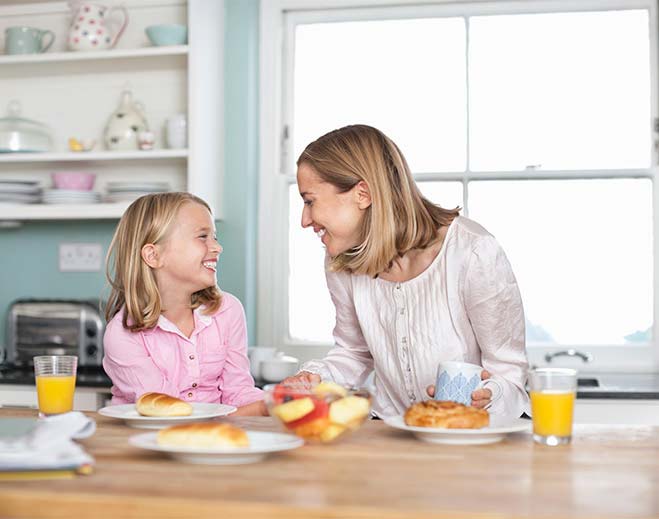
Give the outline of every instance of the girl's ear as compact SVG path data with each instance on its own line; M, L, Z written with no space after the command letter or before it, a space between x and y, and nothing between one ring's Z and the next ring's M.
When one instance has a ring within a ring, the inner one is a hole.
M144 245L141 250L141 256L144 262L150 267L155 269L160 266L160 259L158 249L156 245L150 243Z
M371 206L372 201L369 187L365 181L361 181L354 187L355 191L358 205L359 209L366 209Z

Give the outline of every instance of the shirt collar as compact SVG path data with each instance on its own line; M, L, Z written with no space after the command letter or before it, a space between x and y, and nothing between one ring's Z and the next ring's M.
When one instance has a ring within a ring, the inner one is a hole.
M212 320L212 317L203 313L206 307L205 305L202 305L194 310L193 309L194 327L191 337L196 335L211 324ZM177 326L161 314L154 328L159 328L164 331L176 334L188 340L190 339L182 333Z

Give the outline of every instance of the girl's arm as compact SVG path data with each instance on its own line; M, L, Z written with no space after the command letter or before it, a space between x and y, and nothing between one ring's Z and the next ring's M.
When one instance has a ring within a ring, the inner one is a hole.
M225 327L227 354L225 364L218 380L222 393L222 403L239 407L235 414L267 415L263 401L264 396L262 391L254 386L254 381L249 371L249 360L247 356L247 332L245 315L242 305L239 300L230 294L223 293L223 305L227 305L225 310L216 317L219 326Z
M472 251L466 273L464 288L464 303L469 320L481 350L482 367L502 384L503 393L489 410L492 414L516 416L528 411L529 403L525 387L528 364L525 346L525 318L519 289L510 264L502 248L491 235L480 238Z

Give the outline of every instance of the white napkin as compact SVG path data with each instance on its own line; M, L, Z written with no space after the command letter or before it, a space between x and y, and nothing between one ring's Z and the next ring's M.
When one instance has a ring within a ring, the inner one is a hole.
M94 459L72 440L90 437L96 431L96 422L80 412L70 412L59 415L38 419L33 429L26 434L18 437L6 439L0 439L0 470L27 470L76 468L88 464L94 464Z

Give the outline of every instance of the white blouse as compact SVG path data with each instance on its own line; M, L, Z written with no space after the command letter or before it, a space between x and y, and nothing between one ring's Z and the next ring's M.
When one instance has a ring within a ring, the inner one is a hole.
M525 386L528 364L525 347L525 319L519 290L509 262L496 239L477 223L464 217L457 217L451 223L440 251L429 267L417 277L404 282L393 282L362 275L326 272L327 284L336 309L335 346L324 359L307 362L300 369L318 374L323 378L350 385L362 385L374 369L374 392L373 411L379 416L401 415L412 403L428 399L426 387L434 382L439 361L455 360L481 365L502 385L503 393L490 408L490 413L517 417L530 409Z

